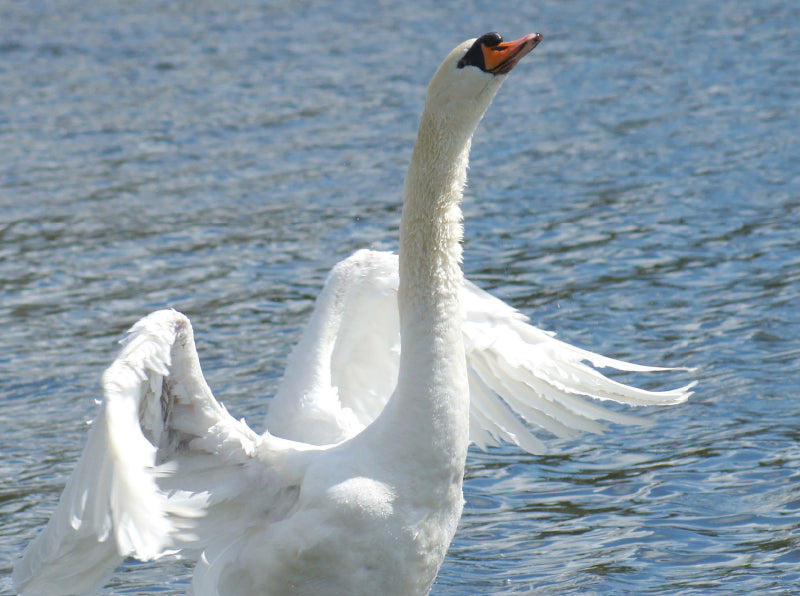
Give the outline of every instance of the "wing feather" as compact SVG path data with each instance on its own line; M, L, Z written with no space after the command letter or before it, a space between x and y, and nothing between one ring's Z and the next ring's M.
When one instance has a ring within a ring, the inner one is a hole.
M611 401L631 406L679 404L689 398L694 383L667 391L652 391L625 384L602 374L597 368L640 373L667 371L675 369L639 365L607 357L568 344L529 323L523 314L466 280L461 297L464 336L469 375L471 403L471 439L481 447L507 440L534 454L546 450L532 432L536 427L563 438L581 432L603 432L605 421L621 424L644 423L643 419L598 405L597 401ZM314 444L336 443L358 432L378 415L394 389L399 363L399 322L397 314L398 261L395 254L362 249L333 268L319 297L310 322L290 360L287 373L267 416L267 426L273 434Z
M182 469L179 461L184 452L201 453L219 469L227 462L251 460L260 438L242 422L234 420L214 398L202 375L188 318L174 310L156 311L133 326L125 340L120 354L103 375L103 400L81 457L62 494L57 509L42 533L29 545L14 570L14 580L24 596L91 593L99 588L123 558L129 556L151 561L174 548L191 519L205 513L197 506L206 502L202 499L192 499L192 495L212 490L214 478L204 478L198 470ZM159 484L171 477L174 486L168 493Z
M378 416L395 385L399 360L399 328L397 301L397 256L387 253L361 250L335 267L325 284L309 324L288 365L286 375L267 416L271 434L257 435L242 421L235 420L213 396L202 375L190 324L185 315L169 310L155 312L132 326L119 355L103 376L103 400L82 455L61 496L57 510L39 537L31 543L14 569L14 579L24 596L90 593L99 588L124 556L148 560L179 550L202 551L198 577L213 577L219 557L235 556L235 544L265 519L280 519L293 509L312 447L294 441L327 446L352 436ZM470 438L483 448L506 440L533 454L546 451L536 433L539 428L560 437L604 430L602 422L635 423L641 419L599 405L598 400L631 405L670 405L686 401L694 384L666 391L651 391L624 384L601 373L597 367L639 373L673 370L628 363L574 347L531 325L521 313L466 281L462 295L462 314L471 403Z

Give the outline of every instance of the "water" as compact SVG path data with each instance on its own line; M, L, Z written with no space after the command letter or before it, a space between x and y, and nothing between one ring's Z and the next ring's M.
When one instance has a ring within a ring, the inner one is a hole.
M148 311L171 305L191 316L208 381L235 415L258 421L328 269L358 247L394 248L400 189L428 79L443 56L460 40L495 29L512 39L535 29L546 40L509 78L476 135L466 205L465 268L469 277L571 342L618 358L697 369L667 376L670 383L701 382L690 404L648 413L652 428L620 428L575 440L548 440L552 454L534 458L509 447L470 455L463 522L433 592L438 595L497 594L800 594L800 316L800 160L799 6L794 2L587 2L402 2L277 3L0 1L0 479L0 593L9 594L12 561L45 522L83 444L102 373L123 330ZM156 564L125 563L105 594L183 594L192 568L176 561Z

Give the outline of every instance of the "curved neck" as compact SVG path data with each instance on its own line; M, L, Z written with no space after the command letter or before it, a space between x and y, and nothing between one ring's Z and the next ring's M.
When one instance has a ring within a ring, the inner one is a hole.
M398 299L401 331L401 350L398 383L394 394L373 427L375 440L395 442L396 465L423 464L427 473L415 475L426 488L422 492L457 489L459 496L469 436L469 398L461 323L459 296L464 281L460 266L462 230L460 205L466 174L472 129L466 131L445 120L433 118L424 113L405 183L403 211L400 230Z
M460 267L463 230L460 205L466 177L471 135L453 135L451 123L432 118L425 112L423 117L405 181L403 209L400 230L399 261L399 302L401 330L401 372L404 358L408 352L402 349L407 341L412 345L419 345L415 333L420 331L428 338L432 323L439 321L456 322L460 338L460 329L458 296L463 283L463 275Z

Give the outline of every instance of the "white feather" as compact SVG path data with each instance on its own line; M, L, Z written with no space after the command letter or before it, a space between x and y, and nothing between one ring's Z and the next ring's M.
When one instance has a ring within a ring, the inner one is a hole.
M644 419L599 406L591 400L612 401L630 406L679 404L689 398L694 383L667 391L643 390L609 378L592 367L604 367L626 372L663 372L675 369L639 365L606 357L570 345L555 338L554 334L534 327L521 313L467 281L461 293L462 328L469 372L471 411L471 440L479 445L492 445L507 440L532 453L545 453L545 445L531 433L536 427L561 437L583 432L602 432L605 427L598 420L624 424L645 423ZM293 352L283 380L267 414L266 425L273 434L313 444L336 443L354 435L376 418L391 394L398 375L400 334L397 312L398 258L393 253L361 250L335 266L326 281L304 334Z
M259 436L216 401L203 377L188 318L170 309L153 313L132 326L119 355L103 376L103 401L79 461L45 530L27 548L13 575L24 596L87 594L96 591L124 556L147 561L172 552L199 557L190 593L196 596L312 595L341 596L422 596L428 592L455 531L463 504L462 484L469 436L483 446L508 440L535 454L545 447L532 431L538 427L560 436L603 429L598 420L631 421L623 415L603 409L586 398L638 405L679 403L688 397L690 386L663 392L644 391L609 379L585 363L639 372L662 370L620 362L569 346L532 326L516 311L465 281L460 270L461 202L471 135L504 77L462 63L471 47L483 52L482 42L469 39L451 53L433 77L406 183L400 243L403 258L363 250L336 266L328 280L268 415L268 431ZM491 35L493 52L506 48L499 72L506 72L542 38L531 35L501 47ZM398 268L404 280L398 292Z

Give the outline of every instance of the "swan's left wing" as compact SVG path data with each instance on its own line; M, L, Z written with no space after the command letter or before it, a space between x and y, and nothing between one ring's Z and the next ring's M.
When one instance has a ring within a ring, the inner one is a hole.
M399 318L397 302L398 274L398 256L387 252L360 250L348 258L336 264L329 274L300 340L293 350L277 393L270 404L265 425L273 435L317 445L333 444L355 435L377 417L394 389L398 373L400 347Z
M203 377L187 317L166 309L152 314L138 322L129 333L120 354L103 376L104 397L99 414L93 423L84 451L62 494L57 508L43 532L29 545L14 570L14 579L23 596L91 593L98 589L125 556L150 561L169 551L177 551L203 536L193 535L199 523L221 525L217 515L209 515L215 504L269 484L269 466L257 465L266 450L262 439L242 421L234 420L214 398Z
M630 406L676 405L687 400L695 383L667 391L644 390L612 379L596 370L602 368L625 372L661 372L675 369L639 365L603 356L560 341L552 334L531 325L526 316L466 280L462 296L463 324L470 390L471 440L482 448L504 441L514 443L531 453L543 453L547 449L533 431L543 429L559 437L574 436L582 432L601 432L606 429L601 420L627 425L647 423L644 419L601 406L597 401L610 401Z
M671 369L641 366L609 358L570 345L531 325L518 311L467 281L461 295L464 339L468 367L471 407L471 440L481 446L494 445L501 441L509 441L532 453L542 453L546 449L535 433L540 428L562 437L584 431L598 432L604 428L600 420L622 423L642 422L639 418L599 406L596 399L631 405L672 405L687 400L692 385L669 391L648 391L615 381L599 372L596 367L636 372L666 371ZM273 434L314 444L329 444L356 434L380 413L395 385L399 363L400 344L397 300L398 268L397 255L363 249L336 265L329 275L302 338L291 357L281 388L270 406L266 425Z

